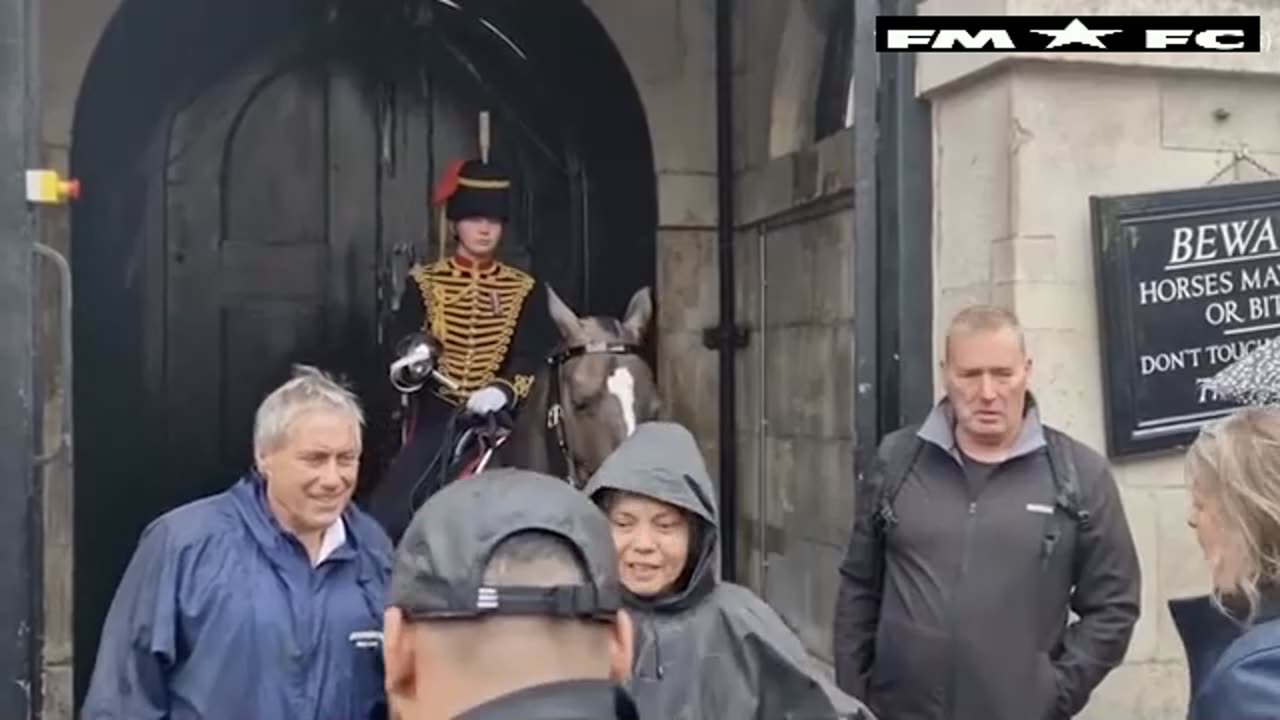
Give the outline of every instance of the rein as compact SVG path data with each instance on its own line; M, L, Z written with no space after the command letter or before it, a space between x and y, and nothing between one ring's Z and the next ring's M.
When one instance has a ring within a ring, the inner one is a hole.
M609 354L614 355L642 355L642 349L639 345L621 342L593 342L569 347L549 356L546 361L550 370L549 374L550 386L548 397L549 402L546 414L546 427L555 443L567 469L567 478L577 489L582 489L584 482L578 479L574 453L568 441L568 437L564 422L564 392L562 374L565 364L570 360L587 355Z

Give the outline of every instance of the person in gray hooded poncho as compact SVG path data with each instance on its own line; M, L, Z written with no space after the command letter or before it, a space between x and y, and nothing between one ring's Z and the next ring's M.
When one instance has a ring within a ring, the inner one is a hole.
M670 422L643 423L602 465L585 490L609 515L618 554L625 603L635 619L635 655L630 687L642 717L669 720L777 720L786 716L814 720L876 720L860 702L841 692L812 662L801 642L772 608L746 588L719 579L718 513L711 481L696 442L685 428Z

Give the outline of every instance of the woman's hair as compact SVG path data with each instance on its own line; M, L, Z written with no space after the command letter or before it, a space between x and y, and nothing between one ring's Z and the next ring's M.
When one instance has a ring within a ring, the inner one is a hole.
M1214 592L1215 602L1225 610L1223 595L1238 594L1247 604L1247 622L1256 616L1263 589L1280 582L1280 408L1252 408L1237 412L1219 423L1204 428L1187 454L1187 475L1205 502L1205 511L1215 519L1221 545Z
M279 449L287 439L289 430L298 417L310 411L323 410L345 415L358 427L363 427L364 417L358 400L354 394L326 373L313 367L302 365L294 365L292 378L279 387L266 397L256 412L254 427L254 450L256 455L262 455Z

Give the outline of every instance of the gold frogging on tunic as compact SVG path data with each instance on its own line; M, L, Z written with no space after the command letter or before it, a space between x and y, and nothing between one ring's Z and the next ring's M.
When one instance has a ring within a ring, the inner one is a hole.
M509 381L495 376L510 349L524 301L534 286L534 278L517 269L498 262L480 269L463 267L452 259L443 259L424 266L415 267L411 273L420 290L426 310L425 330L441 341L444 347L441 370L460 385L457 393L441 387L438 392L447 400L460 405L472 391L496 382L506 385L518 399L526 397L534 380L532 375L517 375Z

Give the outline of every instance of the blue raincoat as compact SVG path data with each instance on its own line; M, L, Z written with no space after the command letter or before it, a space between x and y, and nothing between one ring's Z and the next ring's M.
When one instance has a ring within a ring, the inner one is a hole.
M380 716L385 701L379 648L352 638L353 633L380 630L392 548L388 538L372 518L353 506L343 513L347 541L315 568L300 543L281 529L267 509L263 479L251 473L228 491L172 510L146 527L109 610L81 720L354 720Z

